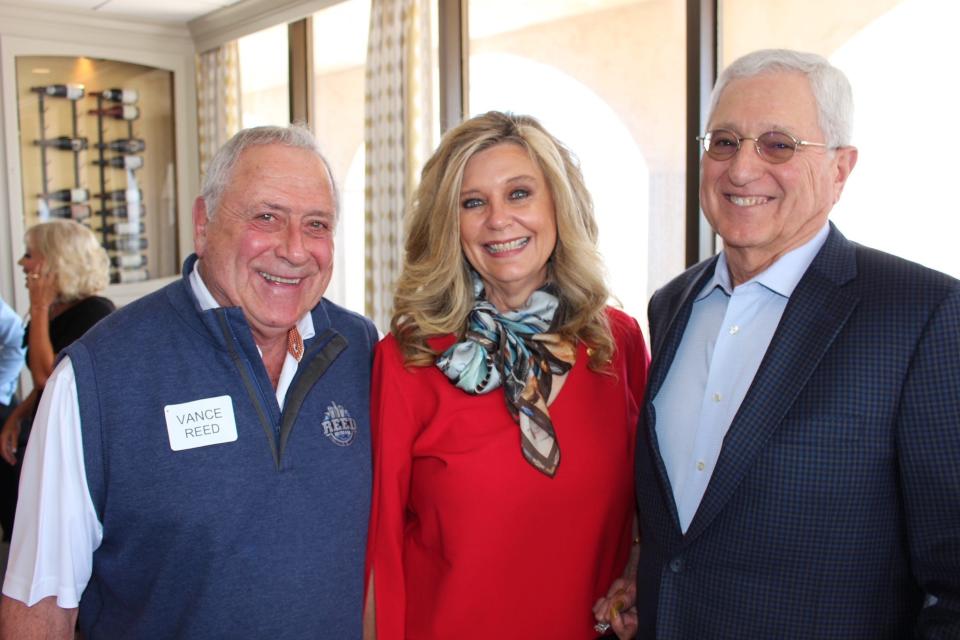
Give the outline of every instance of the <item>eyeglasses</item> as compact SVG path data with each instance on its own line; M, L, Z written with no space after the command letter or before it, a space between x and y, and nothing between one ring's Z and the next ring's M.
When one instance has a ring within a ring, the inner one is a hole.
M712 158L721 161L727 160L733 157L741 147L741 142L745 140L753 141L758 155L768 162L778 164L786 162L793 157L798 148L809 146L822 147L827 147L827 144L800 140L785 132L779 131L769 131L754 138L740 136L735 132L725 129L716 129L696 138L702 142L703 150Z

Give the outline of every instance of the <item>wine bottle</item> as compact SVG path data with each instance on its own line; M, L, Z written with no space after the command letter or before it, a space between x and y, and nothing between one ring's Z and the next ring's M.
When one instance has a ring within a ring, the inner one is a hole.
M139 202L142 198L142 191L139 189L120 189L101 194L97 194L97 197L107 201L118 202Z
M134 268L145 267L147 263L147 256L142 254L123 254L121 255L114 255L110 257L111 265L115 267L128 268Z
M143 222L116 222L112 223L109 223L97 230L105 230L109 233L117 235L133 235L140 234L145 232L145 226Z
M88 201L89 197L89 191L86 189L77 188L73 189L63 189L54 191L45 195L46 200L55 200L76 203L84 203Z
M78 100L84 96L85 92L84 84L55 84L53 85L31 87L32 91L54 97L61 97L73 100Z
M34 140L34 145L45 147L71 151L80 151L88 148L88 139L83 137L74 138L66 136L60 136L52 139L40 140Z
M70 218L76 220L86 219L90 216L91 210L88 205L80 204L72 204L48 209L48 212L51 217L64 218Z
M126 220L132 217L135 218L142 218L145 214L145 206L139 203L136 207L132 206L120 206L101 210L100 213L114 218Z
M147 280L149 276L146 269L137 269L133 270L114 270L111 274L111 279L113 283L124 283L139 282Z
M133 236L116 236L107 240L103 245L106 250L114 250L124 252L136 252L147 248L147 239Z
M88 113L116 119L129 120L134 120L138 118L140 114L139 108L131 105L117 105L101 109L90 109Z
M145 141L141 139L131 138L125 139L117 139L105 144L99 144L97 148L103 148L122 153L129 154L139 153L145 150Z
M106 100L116 102L120 102L124 104L132 104L138 101L139 95L138 91L135 89L112 88L98 92L90 92L94 96L101 96Z
M143 164L143 159L141 156L129 155L124 155L107 159L102 161L98 160L93 161L93 164L103 166L107 166L124 169L135 170L142 168Z

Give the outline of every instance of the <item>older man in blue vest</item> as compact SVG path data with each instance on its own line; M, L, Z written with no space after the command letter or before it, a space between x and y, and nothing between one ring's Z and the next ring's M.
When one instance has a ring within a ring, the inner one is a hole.
M72 638L77 616L85 638L360 638L364 544L369 495L368 382L376 330L369 321L322 299L331 275L338 201L331 174L311 135L303 129L266 127L239 132L212 160L193 214L196 253L185 262L182 279L120 310L67 349L43 395L26 455L20 502L0 616L4 638Z

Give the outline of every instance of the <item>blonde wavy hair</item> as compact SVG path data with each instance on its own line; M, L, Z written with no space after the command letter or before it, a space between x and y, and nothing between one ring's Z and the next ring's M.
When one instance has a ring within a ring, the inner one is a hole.
M409 366L431 365L438 353L427 345L429 337L453 333L462 338L474 299L470 265L461 248L459 217L461 188L465 165L477 153L501 143L515 144L526 150L543 172L555 205L558 241L548 264L548 280L558 286L561 317L556 331L568 340L585 342L590 348L590 369L599 370L610 361L615 347L605 311L609 293L604 280L603 264L597 248L598 233L591 199L572 153L532 117L492 111L467 120L444 134L439 146L422 170L421 180L405 222L405 262L396 286L391 329Z
M88 228L74 220L54 220L33 226L25 233L25 240L30 251L39 253L44 258L44 268L54 276L59 300L64 303L89 297L105 289L109 282L109 259L94 233Z

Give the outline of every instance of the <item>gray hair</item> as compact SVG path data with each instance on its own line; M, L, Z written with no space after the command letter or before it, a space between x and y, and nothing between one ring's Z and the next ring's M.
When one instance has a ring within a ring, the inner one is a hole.
M230 181L234 167L243 151L250 147L260 145L277 144L306 150L315 154L322 162L327 172L331 185L336 217L339 218L340 199L338 189L329 164L322 152L314 135L306 128L298 123L287 126L261 126L241 130L229 139L215 154L208 164L200 195L204 200L208 218L212 218Z
M723 91L732 80L756 76L766 72L795 72L803 74L808 78L818 111L818 123L825 137L826 144L831 148L850 145L853 125L853 100L851 86L845 74L820 55L784 49L766 49L752 52L737 59L724 69L718 78L710 97L710 111L711 117Z

